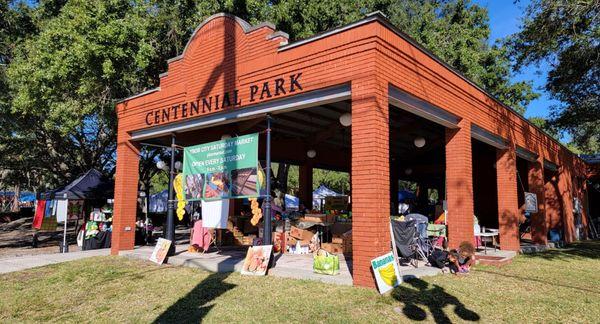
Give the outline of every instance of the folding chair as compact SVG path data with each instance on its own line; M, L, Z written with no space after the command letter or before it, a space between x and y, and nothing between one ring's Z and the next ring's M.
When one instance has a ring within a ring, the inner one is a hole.
M212 228L206 228L202 226L202 220L197 220L194 224L190 240L192 245L195 244L202 248L201 254L207 252L210 248L212 246L216 247L219 252L220 250L217 244L217 240L216 229Z
M390 230L392 241L393 251L396 259L403 259L408 260L408 262L416 268L418 267L418 261L421 260L428 262L427 252L423 250L423 245L429 244L420 240L415 220L408 221L404 221L391 220L390 225Z

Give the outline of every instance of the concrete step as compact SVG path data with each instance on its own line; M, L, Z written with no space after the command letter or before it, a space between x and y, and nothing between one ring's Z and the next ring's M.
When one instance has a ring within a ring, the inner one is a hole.
M525 254L531 254L541 252L548 250L548 246L547 245L533 244L529 244L525 245L521 245L521 252Z
M517 252L513 251L497 250L493 251L488 249L487 253L479 251L476 254L477 265L478 264L496 266L500 267L501 266L511 263L513 258L517 255Z
M513 257L509 257L487 256L477 256L477 264L486 265L496 266L499 267L503 266L512 262Z

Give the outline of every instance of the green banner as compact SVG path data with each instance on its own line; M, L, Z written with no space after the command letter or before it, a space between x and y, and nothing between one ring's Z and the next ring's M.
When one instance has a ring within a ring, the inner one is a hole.
M232 198L258 197L260 192L260 178L262 172L258 170L258 146L259 138L257 133L184 148L183 164L185 199L189 201L204 199L209 200Z

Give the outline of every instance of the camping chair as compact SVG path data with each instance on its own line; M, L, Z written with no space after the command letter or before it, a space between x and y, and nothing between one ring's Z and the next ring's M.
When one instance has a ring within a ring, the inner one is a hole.
M391 236L394 255L399 256L399 259L409 260L407 261L416 268L418 267L418 260L422 260L428 263L428 253L423 249L423 245L428 251L427 242L421 240L417 228L417 224L415 220L407 221L398 221L392 219L390 225Z
M407 215L406 214L405 219L409 221L415 220L415 225L417 229L418 235L418 241L421 248L427 257L432 253L434 249L434 245L433 241L429 238L427 230L428 224L428 217L424 215L416 213L411 213Z
M205 230L208 230L211 238L209 243L205 250L202 251L202 254L206 253L211 247L215 247L217 251L217 252L221 252L218 242L218 236L219 234L215 228L208 228Z
M202 248L201 253L207 252L210 248L212 246L216 247L218 252L221 252L217 244L217 236L216 229L212 228L208 228L202 227L202 220L197 220L194 224L192 231L191 238L191 244L195 244Z

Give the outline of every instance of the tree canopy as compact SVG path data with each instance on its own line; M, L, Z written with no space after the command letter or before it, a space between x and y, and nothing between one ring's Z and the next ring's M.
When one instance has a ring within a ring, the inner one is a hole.
M528 65L549 62L550 68L545 87L546 91L561 103L552 108L550 123L553 127L566 131L571 135L576 146L585 152L592 153L600 151L600 2L593 0L534 0L528 6L521 31L509 39L510 52L514 60L514 66L517 71Z
M114 173L116 128L115 104L118 100L157 86L160 74L166 70L166 60L179 54L196 26L207 17L217 12L229 12L254 24L264 21L271 21L281 30L288 32L293 41L359 19L369 12L380 10L397 26L442 59L522 114L528 102L536 96L527 82L511 83L508 51L500 44L489 46L489 21L486 9L465 0L276 0L218 0L214 1L188 0L167 1L163 0L43 0L28 2L0 0L0 138L0 170L13 170L16 177L12 181L22 182L25 174L33 174L24 185L33 188L58 185L69 181L91 168L96 168L108 174ZM150 169L160 153L146 152L142 155L150 161L141 165ZM142 172L150 182L153 172Z

